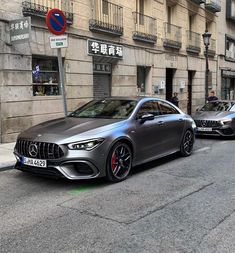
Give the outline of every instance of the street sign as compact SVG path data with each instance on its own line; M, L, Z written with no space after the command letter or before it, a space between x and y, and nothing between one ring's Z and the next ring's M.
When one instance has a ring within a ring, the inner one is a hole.
M51 32L52 33L56 35L60 35L64 33L66 29L67 23L66 18L64 14L61 10L57 9L53 9L49 11L46 16L46 22L47 26Z
M50 46L52 49L57 48L67 48L68 46L68 37L67 35L64 35L60 36L51 36L50 39Z
M31 21L30 17L24 17L24 18L13 20L9 22L10 32L10 40L12 44L21 43L23 43L29 41L30 37L31 29Z

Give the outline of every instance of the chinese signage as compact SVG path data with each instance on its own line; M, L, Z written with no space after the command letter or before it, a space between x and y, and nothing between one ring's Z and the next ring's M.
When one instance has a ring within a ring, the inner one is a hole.
M29 41L31 28L31 22L30 17L26 17L19 19L10 21L9 26L10 24L10 39L11 43L23 43Z
M231 70L222 70L222 76L224 77L231 78L235 78L235 71Z
M67 48L68 46L68 39L67 35L64 35L60 36L54 36L50 37L50 46L52 49L55 48Z
M119 58L122 59L123 55L123 47L119 45L112 44L104 42L92 40L88 40L88 54L93 55L102 56Z
M93 72L96 73L111 73L111 64L105 63L94 63L93 66Z

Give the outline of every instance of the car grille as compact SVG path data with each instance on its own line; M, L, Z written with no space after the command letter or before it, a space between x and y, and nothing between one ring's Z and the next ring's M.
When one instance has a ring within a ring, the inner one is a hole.
M24 156L29 157L40 159L56 159L61 158L64 154L62 150L59 145L53 143L37 142L22 140L17 140L16 147L15 147L17 151L19 154ZM32 145L36 146L36 153L35 151L32 156L32 151L30 154L30 152L30 145Z
M196 126L199 127L221 127L222 125L220 121L210 120L195 120Z

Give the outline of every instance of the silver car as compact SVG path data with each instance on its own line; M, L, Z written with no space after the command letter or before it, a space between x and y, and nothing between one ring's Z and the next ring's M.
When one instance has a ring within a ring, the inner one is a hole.
M196 134L198 135L202 135L225 136L230 136L234 137L235 135L235 101L215 100L216 101L211 101L205 104L202 108L197 111L193 117L195 121L197 127L196 130Z
M132 167L179 151L183 157L191 155L193 149L195 124L192 118L184 113L178 108L169 102L156 98L142 97L138 98L111 98L91 101L73 112L68 117L53 120L34 126L19 135L17 141L14 152L17 159L15 168L24 171L42 175L57 177L64 177L68 179L88 179L100 177L106 177L109 181L116 182L126 179Z

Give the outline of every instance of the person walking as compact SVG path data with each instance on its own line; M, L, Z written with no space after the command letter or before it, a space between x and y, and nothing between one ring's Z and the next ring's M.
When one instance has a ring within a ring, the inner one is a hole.
M179 93L175 92L174 91L173 96L171 100L172 103L178 107L179 103L178 94Z

